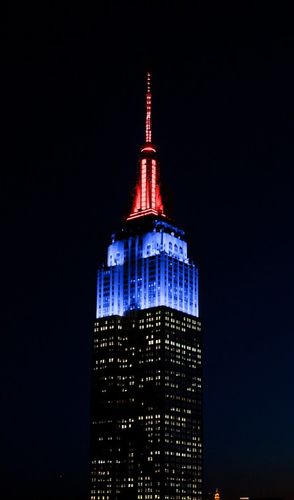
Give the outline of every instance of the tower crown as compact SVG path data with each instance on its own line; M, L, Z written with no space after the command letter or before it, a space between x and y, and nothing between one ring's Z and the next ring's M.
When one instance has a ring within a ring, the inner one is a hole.
M145 143L141 148L139 162L138 174L134 197L131 212L127 219L128 220L148 215L153 215L165 217L163 204L160 190L159 167L156 155L156 149L152 142L152 104L151 81L151 76L148 71L147 76L146 109L145 130Z
M194 263L189 259L187 242L183 231L172 224L165 215L160 191L158 162L156 156L156 149L152 142L151 113L151 88L150 73L147 77L145 142L140 151L136 189L131 212L119 231L112 235L112 241L108 248L107 265L98 271L97 298L97 318L117 315L122 317L132 311L143 310L161 306L168 307L198 318L198 270Z

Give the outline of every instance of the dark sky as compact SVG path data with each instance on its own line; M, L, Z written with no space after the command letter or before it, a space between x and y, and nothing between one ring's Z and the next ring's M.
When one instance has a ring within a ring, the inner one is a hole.
M223 500L232 500L242 495L294 497L293 309L294 253L293 219L294 37L292 15L276 3L276 11L259 2L259 9L221 2L200 7L197 2L136 2L135 7L129 2L97 2L96 7L41 3L32 7L25 2L19 9L11 3L2 21L1 92L1 230L3 309L1 316L1 470L0 497L7 499L85 500L87 491L89 423L90 349L95 306L96 269L103 262L111 233L118 228L130 205L139 147L144 138L144 108L145 74L148 68L153 72L154 142L158 145L163 187L178 225L186 229L190 239L190 255L199 263L202 283L201 312L205 326L204 379L205 395L205 491L220 487Z

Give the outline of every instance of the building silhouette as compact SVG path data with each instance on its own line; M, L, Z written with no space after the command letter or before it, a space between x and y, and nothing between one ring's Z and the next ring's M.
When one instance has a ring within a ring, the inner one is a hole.
M150 74L147 78L145 143L140 150L136 186L131 211L120 230L114 235L108 248L106 264L98 270L97 295L97 308L93 339L91 422L91 473L90 500L148 499L173 500L202 500L202 346L198 302L198 269L188 256L188 246L184 231L176 227L165 212L160 186L159 169L155 146L152 141Z

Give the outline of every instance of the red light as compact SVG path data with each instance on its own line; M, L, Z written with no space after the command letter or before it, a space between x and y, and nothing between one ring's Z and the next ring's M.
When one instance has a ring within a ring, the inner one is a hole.
M154 147L148 146L144 146L141 150L141 152L149 151L153 152L156 152L156 149Z
M152 213L156 215L164 215L163 210L163 205L160 190L157 162L155 158L141 158L140 163L140 167L139 178L136 186L136 190L132 210L130 215L128 218L138 217Z
M152 141L151 119L151 101L152 97L151 90L151 77L150 73L147 73L147 84L146 105L146 115L145 136L145 142L147 143L151 143Z
M140 166L139 177L137 182L134 200L131 213L127 219L127 220L151 214L164 216L162 199L160 191L158 168L156 158L142 156L140 160ZM146 143L141 150L141 153L148 152L156 152L155 147L149 144L152 142L151 115L151 104L152 100L151 89L151 78L150 73L147 73L146 113L146 122L145 135Z

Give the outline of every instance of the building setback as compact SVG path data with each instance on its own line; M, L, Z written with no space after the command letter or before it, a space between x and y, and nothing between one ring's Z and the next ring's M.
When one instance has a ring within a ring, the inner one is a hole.
M91 473L90 500L148 499L173 500L202 500L202 345L198 303L198 269L188 256L188 247L184 232L173 224L165 213L160 190L159 170L155 147L152 142L150 74L147 79L145 142L140 151L136 189L130 215L108 245L107 264L98 271L96 320L94 328L93 345L91 420Z

